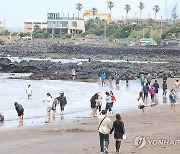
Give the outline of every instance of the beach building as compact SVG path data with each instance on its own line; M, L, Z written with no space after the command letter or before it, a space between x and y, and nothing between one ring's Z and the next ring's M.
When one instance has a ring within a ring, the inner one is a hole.
M107 20L107 23L110 23L111 21L111 15L110 14L100 13L96 13L94 16L93 13L89 10L85 10L83 16L85 21L86 20L92 19L96 17L97 17L101 19L102 21L102 19Z
M47 28L47 21L35 20L28 20L24 21L24 32L28 33L26 32L32 33L37 26L41 29L42 29L46 30Z
M60 16L60 13L48 13L47 16L47 33L52 34L80 34L84 32L85 32L85 26L84 19L75 17L71 17L67 16L69 17Z

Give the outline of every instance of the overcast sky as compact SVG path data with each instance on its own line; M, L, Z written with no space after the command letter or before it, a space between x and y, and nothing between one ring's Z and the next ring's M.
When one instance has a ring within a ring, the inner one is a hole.
M62 14L63 12L66 17L69 11L70 15L71 17L73 13L77 16L77 11L75 8L75 4L80 2L83 6L83 7L81 14L80 13L81 17L85 9L86 10L93 8L91 7L96 7L99 13L108 13L109 11L107 7L107 2L110 0L0 0L0 21L4 22L4 18L5 20L6 27L18 27L22 28L24 20L29 19L35 19L46 20L46 17L48 12L52 12L56 13L57 12L61 14ZM118 14L121 16L125 15L124 5L128 3L131 7L131 9L129 13L129 17L135 16L136 13L138 17L139 15L139 10L138 8L139 2L143 2L145 6L145 7L142 12L142 17L147 17L150 15L153 19L154 17L154 11L151 9L155 6L153 5L158 5L160 6L160 10L157 16L157 18L164 17L165 7L165 0L112 0L110 1L114 2L114 6L112 10L112 14ZM166 0L169 1L174 1L172 0Z

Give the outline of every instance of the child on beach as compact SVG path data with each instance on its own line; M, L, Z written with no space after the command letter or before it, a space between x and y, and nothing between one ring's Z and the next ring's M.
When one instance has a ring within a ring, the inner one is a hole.
M144 114L144 106L145 108L144 101L143 92L140 92L139 94L139 98L137 99L139 103L139 107L138 105L139 110L142 110Z
M116 153L119 154L120 151L121 141L123 138L123 136L125 133L124 123L121 119L121 118L120 114L116 114L116 119L113 123L113 126L110 132L110 135L114 130L114 138L116 141L116 145L115 143L116 147Z
M149 92L151 96L151 103L154 103L155 102L154 97L156 93L156 90L152 84L151 87L149 90Z
M171 112L175 111L176 112L177 111L175 103L177 102L176 97L175 91L173 88L170 92L169 97L171 105Z
M116 100L116 98L113 92L111 91L110 90L111 102L111 116L112 114L112 109L113 105Z
M17 102L14 103L15 107L15 108L18 114L19 124L19 125L23 125L23 121L24 109L22 105L17 103Z
M109 92L104 93L106 94L106 111L109 111L112 117L112 108L111 101L111 97L109 93Z
M51 118L50 120L52 107L53 105L53 101L52 97L50 93L47 93L47 99L42 101L44 102L43 103L47 102L48 103L47 108L47 121L45 122L50 122Z
M29 84L26 90L27 96L28 94L28 98L29 100L32 95L32 88L30 84Z

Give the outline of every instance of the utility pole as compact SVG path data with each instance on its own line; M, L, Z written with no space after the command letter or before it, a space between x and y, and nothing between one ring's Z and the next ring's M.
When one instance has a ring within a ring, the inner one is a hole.
M105 42L106 40L106 17L105 15L104 24L104 32Z
M5 17L4 19L4 34L3 34L5 37L5 28L6 30L5 25Z

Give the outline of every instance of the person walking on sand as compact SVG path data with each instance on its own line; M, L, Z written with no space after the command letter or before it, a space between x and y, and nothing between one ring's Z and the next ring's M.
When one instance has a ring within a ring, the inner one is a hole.
M147 83L143 86L144 100L145 101L147 101L149 90L149 84Z
M151 103L153 104L155 102L154 97L156 93L156 90L152 84L151 87L149 90L149 92L151 96Z
M96 93L98 94L96 102L96 110L99 110L97 111L101 112L102 102L102 96L101 92Z
M62 117L64 114L64 110L66 104L67 106L67 100L65 95L64 97L64 92L62 91L61 90L60 95L58 98L60 106L61 113Z
M139 94L139 98L137 99L139 103L138 107L140 111L141 110L142 110L144 114L144 106L145 108L144 101L143 92L140 92ZM148 83L147 82L147 84L148 84Z
M175 91L173 88L170 92L169 97L171 105L171 112L175 111L176 112L177 111L175 103L177 102L176 97Z
M74 81L76 76L76 72L74 67L72 70L72 80Z
M159 85L156 79L155 82L153 85L156 91L156 92L155 96L159 95L158 94Z
M14 103L15 107L15 108L18 114L19 125L23 125L23 119L24 113L24 109L22 105L17 103L17 102Z
M111 135L114 130L114 138L116 141L115 148L116 146L116 153L119 154L120 152L121 141L123 138L123 136L125 133L124 123L121 119L121 117L119 113L116 114L116 119L113 123L113 126L110 132Z
M163 80L162 88L163 90L163 97L166 97L167 89L168 86L167 85L166 80Z
M26 90L27 96L28 94L28 99L30 99L32 95L32 88L30 84L29 84Z
M51 118L51 112L53 104L53 100L51 94L49 93L47 93L47 99L42 101L44 102L43 103L47 102L48 103L47 108L47 121L45 122L50 122L51 120L50 116Z
M108 153L109 139L109 135L110 131L112 128L112 123L110 118L108 117L107 116L107 112L106 110L102 110L102 112L98 114L97 113L98 123L99 138L100 140L100 153Z

